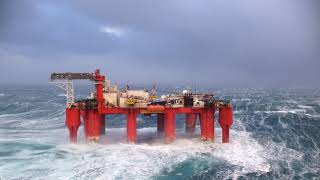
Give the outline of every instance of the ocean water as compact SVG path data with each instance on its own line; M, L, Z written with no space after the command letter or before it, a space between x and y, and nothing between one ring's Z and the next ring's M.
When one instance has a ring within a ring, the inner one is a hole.
M84 142L82 125L79 130L80 144L68 144L68 132L65 126L65 97L62 91L56 88L47 86L21 87L0 87L0 180L15 179L138 179L320 179L320 89L215 89L217 98L232 100L234 107L234 123L231 130L231 142L227 144L221 144L221 131L216 118L215 129L215 143L201 142L200 137L199 124L194 134L185 134L184 129L184 116L176 116L177 140L171 144L164 144L162 135L157 134L155 125L156 121L156 116L146 117L138 116L138 144L126 144L125 116L107 116L107 123L106 136L102 137L100 144ZM85 95L87 88L78 88L78 93Z

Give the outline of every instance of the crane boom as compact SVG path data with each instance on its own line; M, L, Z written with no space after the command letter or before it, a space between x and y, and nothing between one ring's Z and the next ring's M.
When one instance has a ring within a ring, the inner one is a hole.
M72 73L66 72L68 73L52 73L50 77L50 83L55 85L66 91L67 105L68 108L69 106L69 109L74 102L74 91L73 84L72 80L83 80L87 79L90 80L94 80L94 74L92 73Z
M59 80L77 80L75 79L81 80L86 79L93 80L94 75L91 73L52 73L50 77L51 82L52 81Z
M65 73L51 73L50 78L50 83L61 88L66 91L67 103L67 107L70 108L74 103L74 95L73 80L85 80L96 81L95 85L99 87L98 89L97 96L98 97L100 101L99 100L100 106L103 101L103 93L103 83L105 80L105 76L100 75L100 70L98 69L93 73L73 73L69 72Z

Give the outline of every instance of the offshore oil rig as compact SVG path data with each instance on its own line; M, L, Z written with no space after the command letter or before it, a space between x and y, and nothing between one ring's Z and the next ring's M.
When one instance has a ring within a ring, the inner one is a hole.
M98 142L101 135L105 135L105 116L115 114L125 114L127 119L127 142L132 143L136 142L137 136L136 124L137 124L136 118L138 114L148 115L157 114L157 131L164 134L166 143L174 142L175 136L175 114L186 114L185 123L186 131L191 133L195 131L196 120L199 115L202 141L214 141L214 114L217 109L219 112L219 123L222 129L222 143L229 143L229 130L233 122L233 112L231 102L213 99L213 94L205 93L193 93L185 89L180 93L171 93L157 98L155 86L152 90L134 90L129 88L129 86L122 90L118 90L118 87L110 82L105 76L100 74L100 70L97 70L93 73L52 73L49 82L67 91L66 124L69 131L70 142L77 143L77 130L83 121L85 136L87 140ZM73 85L73 80L91 80L95 86L96 91L91 93L86 99L75 101Z

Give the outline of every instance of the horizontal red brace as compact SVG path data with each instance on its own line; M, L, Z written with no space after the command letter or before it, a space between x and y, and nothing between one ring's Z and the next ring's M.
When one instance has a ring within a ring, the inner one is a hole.
M106 107L102 107L100 112L98 113L103 114L126 114L131 110L137 111L135 112L138 114L143 114L149 110L146 108L122 108L116 107L112 108ZM204 110L210 109L214 110L216 108L199 107L201 108L184 107L176 108L166 107L163 111L163 113L167 110L173 111L176 114L189 114L200 113ZM149 114L153 114L162 113L157 111L157 113L152 113L152 112Z

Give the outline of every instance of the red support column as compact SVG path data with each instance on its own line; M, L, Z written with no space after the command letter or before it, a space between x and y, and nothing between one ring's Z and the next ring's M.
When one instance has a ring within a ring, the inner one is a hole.
M220 107L219 112L219 122L222 129L222 142L224 143L228 143L229 141L229 130L233 122L233 111L232 107L228 106L224 107Z
M88 134L88 111L86 110L80 110L80 113L83 119L84 127L84 131L85 137L87 140Z
M160 133L164 132L164 125L165 123L164 114L157 114L157 132Z
M166 109L165 112L165 142L168 143L173 142L175 138L175 115L174 110L170 109Z
M195 127L196 123L197 114L186 114L185 121L185 128L186 132L191 133L193 133L195 131Z
M130 143L135 143L136 141L136 135L137 137L136 130L136 116L137 114L135 110L133 109L129 109L127 115L127 142Z
M208 141L212 141L213 143L214 139L214 113L215 109L209 109L211 108L207 109L207 139Z
M84 124L87 125L87 128L85 128L87 132L87 136L86 136L88 140L97 141L95 142L99 141L100 137L101 125L101 116L96 109L94 110L87 110L87 123Z
M98 68L95 72L94 77L96 89L97 106L98 112L101 112L101 110L103 106L104 101L103 92L103 84L105 80L105 76L103 76L100 74L100 70Z
M208 140L207 139L207 113L205 109L200 113L200 119L201 135L201 139L204 141Z
M80 118L80 110L76 108L66 108L66 126L68 127L69 133L70 142L73 143L77 143L77 131L81 123Z

